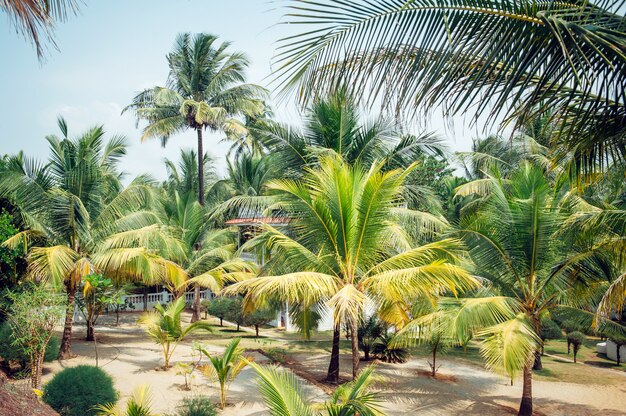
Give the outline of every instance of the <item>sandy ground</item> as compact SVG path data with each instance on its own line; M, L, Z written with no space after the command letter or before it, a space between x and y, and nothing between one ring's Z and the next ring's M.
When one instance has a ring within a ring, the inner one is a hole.
M388 415L499 415L515 413L521 394L521 381L509 386L509 380L491 373L477 366L470 365L451 359L442 360L440 371L443 379L433 379L423 374L429 368L425 359L414 359L403 365L377 364L377 373L381 378L375 388L380 391L383 406ZM162 364L160 347L149 340L137 326L125 324L119 327L98 327L99 365L113 376L123 402L137 385L148 384L152 390L154 410L165 414L174 413L177 403L184 397L192 395L208 395L214 402L218 402L218 388L199 375L194 378L192 392L183 390L183 376L175 374L175 370L161 371L156 369ZM616 385L592 385L542 381L534 381L535 406L539 415L626 415L626 376L623 383ZM230 387L228 399L231 404L222 415L267 415L256 385L254 372L247 367ZM71 360L45 364L44 383L64 367L95 363L94 345L81 340L84 328L77 326L72 350L77 356ZM328 355L302 354L293 355L307 371L322 378L328 365ZM191 361L191 341L178 345L171 362ZM301 380L308 398L313 401L323 401L328 397L320 388ZM349 356L342 356L342 370L351 369ZM204 344L208 350L219 353L224 347ZM260 354L253 353L256 362L263 363L268 360ZM606 371L590 367L589 371Z

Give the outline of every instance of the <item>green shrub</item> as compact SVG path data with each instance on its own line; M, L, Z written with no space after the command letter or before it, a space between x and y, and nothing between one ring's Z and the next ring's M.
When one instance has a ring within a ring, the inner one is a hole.
M213 404L208 397L198 396L183 399L181 403L177 407L177 411L176 416L216 416L218 413Z
M383 335L373 344L373 353L377 356L383 361L390 363L403 363L407 361L410 355L408 348L399 347L392 344L392 337L388 335Z
M578 361L577 360L577 354L581 346L582 346L586 339L585 335L583 333L576 331L567 334L568 352L569 354L570 345L573 346L574 362Z
M86 365L82 365L72 368L67 368L56 374L53 378L44 388L43 400L62 416L95 416L98 412L93 408L98 405L103 405L116 402L117 394L113 386L113 379L100 368Z
M14 339L10 325L7 322L0 324L0 357L2 357L8 362L10 360L18 361L25 369L28 365L29 357L19 347L12 345ZM46 347L44 358L44 362L50 362L56 360L59 351L60 343L58 338L53 336Z

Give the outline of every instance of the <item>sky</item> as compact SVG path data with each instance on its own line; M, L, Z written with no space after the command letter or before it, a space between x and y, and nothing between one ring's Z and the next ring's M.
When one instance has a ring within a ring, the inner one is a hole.
M103 124L108 135L121 134L127 137L130 149L122 165L129 178L147 172L159 179L165 179L164 158L178 160L179 149L195 146L195 134L191 131L172 138L164 149L157 140L140 142L142 124L137 127L132 113L122 111L136 93L146 88L165 84L168 71L165 56L171 49L177 34L183 32L203 32L217 35L222 40L232 42L232 50L245 52L251 62L248 72L248 82L267 86L271 73L271 64L277 40L289 33L287 26L278 24L285 12L281 2L261 0L114 0L101 1L85 0L79 14L68 21L57 25L55 36L59 51L49 48L44 62L39 62L31 44L9 27L7 17L0 14L0 49L2 56L0 79L2 94L0 101L0 154L13 154L22 150L29 156L45 159L48 154L46 135L59 133L56 122L57 116L62 115L68 123L70 136L76 136L91 126ZM440 117L435 116L425 127L444 136L451 150L470 150L471 139L483 133L460 120L456 120L453 128L446 127ZM218 172L225 173L225 157L229 144L221 142L219 133L205 137L205 147L215 158ZM300 121L298 110L293 101L270 102L278 120L294 124Z

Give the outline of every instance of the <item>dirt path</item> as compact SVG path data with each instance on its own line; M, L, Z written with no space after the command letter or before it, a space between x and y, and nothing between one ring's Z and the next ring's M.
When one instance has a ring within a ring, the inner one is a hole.
M380 379L375 388L379 390L382 404L388 415L479 415L484 416L514 414L521 396L521 383L510 386L508 379L495 375L476 365L445 357L441 361L440 373L443 379L435 379L424 375L428 367L425 359L414 359L403 365L379 363L377 373ZM183 377L175 374L175 370L163 371L155 370L162 364L160 347L148 339L141 329L128 322L119 327L98 327L100 366L113 376L123 402L138 385L148 384L152 390L154 410L166 414L173 413L179 400L192 395L208 395L214 402L218 402L218 389L200 375L196 375L192 392L183 390ZM601 414L607 416L623 415L626 408L626 383L609 385L591 385L535 380L534 385L535 404L539 415L573 416ZM254 372L249 368L244 370L230 388L229 402L235 403L220 414L230 416L258 416L267 414L256 385ZM45 364L44 383L64 367L82 364L95 364L93 343L81 341L83 328L77 327L73 348L77 357L69 361ZM289 355L309 377L323 379L328 365L328 355L316 353L298 353ZM323 389L301 379L307 398L313 401L324 401L329 397ZM180 344L171 361L191 361L191 341ZM350 356L342 354L341 367L345 372L351 369ZM207 341L202 344L210 351L220 353L224 349ZM261 354L253 353L257 362L264 363L268 360ZM590 366L588 371L603 371ZM342 377L348 378L350 374L342 373ZM289 346L286 341L284 347L288 352Z

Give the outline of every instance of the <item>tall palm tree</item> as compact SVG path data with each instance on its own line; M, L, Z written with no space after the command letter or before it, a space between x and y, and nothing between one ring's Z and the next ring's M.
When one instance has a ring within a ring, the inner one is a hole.
M579 0L570 2L522 0L499 0L488 2L473 0L358 1L347 4L342 0L326 0L314 3L304 0L293 0L288 5L287 23L296 23L302 31L281 39L277 59L278 86L287 89L296 88L302 101L312 101L315 96L339 85L353 85L360 96L367 96L370 103L382 102L401 113L423 107L433 109L441 107L448 116L472 111L476 116L485 115L491 124L503 118L525 122L548 109L552 110L560 132L554 143L559 157L575 156L578 168L596 170L606 163L626 158L625 100L622 92L626 84L626 22L620 0L602 0L596 3ZM494 105L481 105L489 101Z
M511 376L520 367L523 372L523 394L519 411L520 415L532 415L532 368L541 368L540 345L541 318L564 308L582 315L590 314L579 308L589 305L597 287L606 287L606 282L598 272L599 266L586 255L574 241L565 237L569 219L578 217L588 211L597 211L567 189L553 182L543 168L524 161L507 177L492 176L462 185L458 191L467 195L469 190L480 197L474 210L461 218L458 233L465 242L479 274L488 281L492 291L490 297L483 293L476 299L464 300L454 321L463 323L460 329L456 327L458 341L466 338L472 329L480 330L484 338L483 352L490 366L504 366Z
M167 173L167 178L163 185L167 192L172 193L177 192L181 195L186 195L190 193L197 197L198 184L197 157L195 150L191 149L181 149L178 162L167 158L164 161ZM205 153L203 164L205 168L203 175L206 183L212 184L218 179L215 170L214 159L207 153Z
M406 219L428 221L428 217L402 207L403 182L411 169L383 170L384 162L378 162L365 169L359 164L351 165L343 161L338 154L321 157L318 169L307 168L305 176L300 180L276 180L269 187L279 194L277 203L290 219L290 232L286 234L269 226L265 226L265 233L252 240L251 245L265 245L271 254L263 270L264 276L237 283L223 290L228 294L243 293L245 308L257 308L272 299L311 307L324 301L333 311L335 331L328 379L337 383L339 371L338 362L339 354L338 331L342 322L348 324L352 330L352 374L357 377L359 365L358 324L366 304L371 301L384 308L391 303L403 301L408 297L427 292L438 293L465 289L476 286L477 282L457 264L460 248L457 240L444 240L416 247L399 224Z
M117 136L105 143L103 126L96 126L74 139L69 139L67 125L63 119L58 120L63 137L47 136L51 154L49 163L42 168L33 163L16 164L0 177L0 195L8 199L18 208L26 229L2 243L10 247L24 247L28 253L28 275L37 280L48 281L63 289L67 296L65 325L58 358L68 358L71 354L71 338L75 293L85 275L99 273L117 279L142 278L148 281L157 282L173 279L184 271L163 257L180 258L184 255L177 240L169 237L159 225L157 217L151 212L152 189L143 177L138 178L124 189L120 182L121 174L116 167L126 151L125 138Z
M133 102L123 110L131 110L135 112L138 121L145 120L148 124L144 129L141 139L158 138L164 146L172 135L191 129L196 131L197 136L198 178L198 202L204 205L204 194L203 131L208 129L213 132L244 133L246 129L237 116L254 116L263 112L264 108L263 98L267 93L261 86L245 83L245 70L250 63L243 53L227 51L231 43L227 42L219 44L216 36L203 33L195 34L183 33L177 36L173 50L167 55L169 74L166 87L159 86L145 90L134 97Z
M149 123L144 129L142 139L159 138L164 146L172 135L190 129L195 130L197 135L198 181L197 197L200 205L204 205L205 192L203 136L203 131L207 129L213 132L221 131L227 134L243 134L247 130L237 116L254 116L263 112L264 108L263 98L267 93L261 86L245 83L245 70L250 63L242 53L236 52L228 53L229 42L218 44L216 36L203 33L196 34L182 33L177 38L173 50L167 56L170 71L166 87L155 87L139 93L124 111L130 109L134 111L138 121L145 120ZM200 291L196 286L194 297L193 321L200 319L199 302Z

